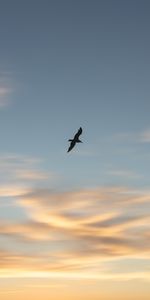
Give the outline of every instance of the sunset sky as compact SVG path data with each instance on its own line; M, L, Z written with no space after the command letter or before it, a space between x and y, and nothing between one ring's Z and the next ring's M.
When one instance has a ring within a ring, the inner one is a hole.
M150 294L150 32L150 2L146 0L17 0L1 0L0 7L0 179L0 300L23 300L28 299L47 300L150 300ZM73 137L80 126L83 128L82 143L77 145L71 152L67 153L68 139Z

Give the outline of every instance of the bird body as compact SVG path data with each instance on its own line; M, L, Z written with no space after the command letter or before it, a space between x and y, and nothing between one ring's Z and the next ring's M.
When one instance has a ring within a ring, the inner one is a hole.
M82 133L82 128L80 127L78 131L75 135L73 139L69 139L68 141L70 141L70 145L67 152L70 152L72 150L76 143L82 143L82 142L79 138L79 137Z

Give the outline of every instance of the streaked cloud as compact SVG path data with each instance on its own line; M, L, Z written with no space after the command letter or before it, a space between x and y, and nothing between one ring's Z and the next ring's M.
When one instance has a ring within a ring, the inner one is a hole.
M44 239L50 240L52 234L50 233L51 227L43 223L39 223L29 221L25 223L15 224L13 224L7 221L8 222L0 222L0 234L7 235L23 240L29 240L27 241L38 240L46 240Z
M30 189L25 186L17 185L10 185L6 184L8 185L4 184L6 185L0 185L0 197L11 197L24 195L30 191Z
M150 143L150 128L147 129L140 133L139 138L140 141L144 143Z
M11 91L8 87L4 87L0 86L0 107L3 107L8 105L9 104L8 97Z
M126 260L130 261L144 259L150 260L150 245L148 232L149 232L150 217L147 208L150 198L150 193L147 192L139 193L123 187L109 187L101 188L97 188L71 191L67 192L52 192L47 189L31 189L23 194L15 195L15 201L14 205L21 206L25 211L27 218L24 222L16 221L15 223L9 220L1 221L0 226L0 237L6 237L17 244L19 248L14 252L10 249L6 251L1 251L0 257L2 262L1 276L5 276L5 272L12 275L12 269L16 275L21 273L30 276L36 273L42 276L71 276L75 276L80 277L109 279L122 278L122 280L136 278L149 279L149 273L144 273L146 269L140 269L131 276L130 263L126 269L126 274L116 274L112 267L112 263L119 260ZM31 244L35 248L36 256L31 251ZM20 251L20 246L23 242L24 246Z
M12 84L10 82L10 73L8 72L0 72L0 108L6 107L6 106L10 105L11 94L13 93L14 89L12 88Z
M40 159L21 155L11 154L1 154L0 157L0 173L1 183L2 181L4 185L5 183L6 182L14 183L15 182L20 183L21 185L26 183L27 182L33 182L45 180L54 180L58 177L52 172L48 172L41 170L41 165L40 167L41 162Z
M107 170L106 173L108 175L119 177L131 178L129 179L133 178L133 179L142 177L142 176L130 170L125 170L113 169L115 170L111 169L109 170Z
M24 180L44 180L48 179L50 175L48 173L36 170L20 170L16 171L16 174L17 178Z
M150 127L146 128L145 129L134 132L135 131L125 132L119 133L114 135L111 139L111 140L122 142L129 142L136 143L134 142L138 143L136 142L145 143L149 143L150 141Z

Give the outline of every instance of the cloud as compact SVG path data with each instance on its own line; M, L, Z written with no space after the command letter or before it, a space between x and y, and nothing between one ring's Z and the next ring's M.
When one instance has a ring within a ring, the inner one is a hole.
M0 197L12 197L24 195L27 193L29 193L30 189L24 186L18 185L10 185L6 184L8 185L1 185L0 188Z
M27 217L26 221L22 222L13 222L9 220L1 221L0 226L0 238L5 237L19 247L14 252L9 249L9 254L1 252L0 256L3 263L3 271L0 276L7 270L10 275L13 269L24 274L42 274L47 277L57 273L57 276L66 276L72 274L88 277L93 276L96 278L119 278L117 274L113 277L116 272L109 267L109 262L124 259L150 259L150 245L148 232L149 232L150 217L146 208L150 198L150 193L146 192L140 193L128 189L123 187L109 187L78 190L66 192L53 192L47 189L31 189L20 195L15 197L15 205L21 206ZM143 277L144 268L133 275ZM35 249L36 256L34 256L30 248ZM131 279L130 275L123 276L121 277ZM20 250L21 243L25 246ZM105 269L105 264L107 264L108 269ZM129 273L130 266L126 273ZM149 277L146 273L145 278ZM113 273L110 277L111 271Z
M147 128L138 132L127 132L116 134L110 139L112 139L117 142L117 141L122 142L143 143L149 143L150 141L150 128Z
M150 129L149 128L140 133L139 137L139 141L145 143L150 143Z
M139 178L142 177L142 176L130 170L121 170L117 169L115 170L111 169L107 171L106 170L106 174L111 176L122 177L133 179Z
M14 237L22 240L33 241L39 240L38 241L47 239L48 240L52 239L51 234L51 227L43 223L37 222L38 223L29 221L27 222L16 224L13 223L13 224L7 221L8 222L0 222L0 234L3 235L7 235L11 237Z
M0 86L0 108L4 107L9 105L10 101L9 103L10 98L9 97L12 92L12 90L8 87Z
M24 180L45 180L49 178L49 174L48 173L36 170L20 170L16 171L16 174L17 178Z
M37 158L35 158L13 154L1 154L0 157L0 179L4 186L4 184L9 182L11 184L16 182L22 185L24 185L30 182L45 181L51 180L51 181L56 179L58 177L52 172L46 172L40 169L40 166L41 160Z
M0 108L7 107L9 104L10 106L10 101L12 93L14 92L14 88L12 88L12 84L10 82L10 77L11 73L7 72L0 72Z
M127 193L126 189L106 188L108 189L98 189L61 193L52 193L48 191L34 191L36 192L23 197L19 200L19 204L24 206L30 218L36 222L42 222L50 226L52 231L54 230L57 235L61 237L69 251L77 255L91 256L93 254L101 257L105 257L121 255L132 255L147 251L149 244L148 239L143 235L132 236L132 229L136 227L138 231L138 226L148 226L150 219L146 211L144 214L135 214L134 209L136 205L144 206L147 200L147 195L136 195ZM141 241L143 241L142 246L141 248Z

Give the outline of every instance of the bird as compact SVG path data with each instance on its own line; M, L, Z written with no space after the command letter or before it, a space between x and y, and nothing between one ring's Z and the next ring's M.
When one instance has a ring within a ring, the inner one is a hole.
M75 134L73 139L69 139L68 141L70 142L70 145L67 152L70 152L72 150L76 143L82 143L81 139L80 141L79 138L79 137L82 133L82 128L80 127L76 134Z

